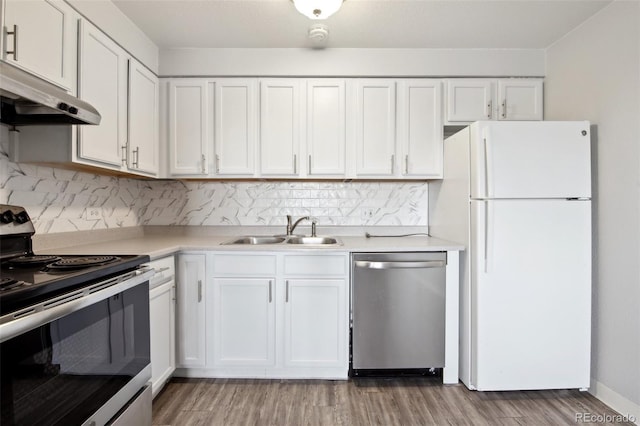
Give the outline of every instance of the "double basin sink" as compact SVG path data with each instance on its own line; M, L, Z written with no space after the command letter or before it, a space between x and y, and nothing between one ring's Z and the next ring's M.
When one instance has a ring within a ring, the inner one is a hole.
M306 236L292 235L290 236L244 236L235 238L221 243L223 245L266 245L281 244L302 245L321 246L342 245L342 242L338 239L334 237L320 236L322 237L312 236Z

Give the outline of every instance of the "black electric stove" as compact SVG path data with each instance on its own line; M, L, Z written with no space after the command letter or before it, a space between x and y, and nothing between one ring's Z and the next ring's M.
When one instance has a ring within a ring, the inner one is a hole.
M33 253L31 237L36 233L27 212L22 207L5 205L0 205L0 316L13 312L58 295L137 269L140 265L149 261L149 257L145 255L100 255L92 254L62 255L37 255Z

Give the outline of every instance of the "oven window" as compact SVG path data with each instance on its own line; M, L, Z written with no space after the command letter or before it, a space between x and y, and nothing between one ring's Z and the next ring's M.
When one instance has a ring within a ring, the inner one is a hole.
M138 285L126 291L72 313L64 317L2 343L0 348L1 378L1 424L5 426L14 425L70 425L83 423L137 374L150 363L149 342L149 318L148 285Z

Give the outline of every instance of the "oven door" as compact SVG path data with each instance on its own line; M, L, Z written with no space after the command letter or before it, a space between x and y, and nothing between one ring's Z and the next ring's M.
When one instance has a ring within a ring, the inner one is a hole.
M56 425L105 424L121 410L150 380L149 320L149 301L148 272L91 291L83 290L80 296L71 296L69 301L55 304L51 309L40 306L36 307L34 312L0 325L1 424L5 426L14 425Z

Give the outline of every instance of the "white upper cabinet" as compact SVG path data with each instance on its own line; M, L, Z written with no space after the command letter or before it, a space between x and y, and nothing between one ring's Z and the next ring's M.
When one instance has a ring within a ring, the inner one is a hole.
M301 113L300 92L300 87L302 83L300 79L266 79L260 81L260 175L265 176L298 176L300 168L300 117Z
M377 79L364 79L356 81L356 177L393 176L396 171L396 154L395 150L396 126L396 103L395 80Z
M4 45L1 58L63 88L74 93L76 84L77 36L76 24L78 17L77 13L67 4L59 0L5 0L3 29Z
M159 87L158 78L141 64L132 58L129 64L129 103L128 108L129 120L128 166L130 170L154 176L158 174L159 140L158 134L159 130L158 124L159 114Z
M219 176L233 176L246 177L255 175L255 165L257 130L257 79L215 79L215 104L214 125L215 133L214 138L215 174Z
M401 175L408 178L441 178L443 171L443 130L442 107L442 81L437 79L417 79L413 80L401 80L398 84L398 131Z
M207 121L208 111L207 81L202 79L174 79L169 82L169 163L169 173L173 176L204 176L208 175L207 148L209 141Z
M482 120L543 120L543 92L542 79L528 78L514 78L512 79L448 79L447 84L447 111L446 124L459 124Z
M127 131L127 106L128 56L125 51L98 29L82 19L79 24L79 61L78 96L93 105L101 115L100 126L79 126L78 157L84 160L110 166L114 169L120 170L126 160L128 138Z
M73 71L73 81L78 83L72 92L95 107L101 116L100 125L68 126L26 126L21 132L21 150L15 159L24 162L42 162L76 164L114 171L153 177L158 175L159 161L159 86L157 77L131 56L107 35L88 21L68 17L68 21L74 23L73 39L77 44L73 49L73 69L77 68L77 77ZM44 4L64 8L66 4L55 1L20 1L37 10ZM38 49L44 59L51 50L46 43ZM59 34L53 33L49 37L55 40ZM10 0L7 7L17 2ZM29 22L37 20L35 15ZM73 16L78 16L71 10Z
M324 80L307 80L306 124L307 144L307 175L313 177L344 177L346 172L346 106L345 81L338 79L326 79Z
M490 120L495 118L493 111L494 105L493 84L492 80L480 79L453 79L447 81L447 120L451 122L471 122L481 120Z
M498 98L500 105L498 120L543 120L543 84L541 79L502 79L498 81Z

